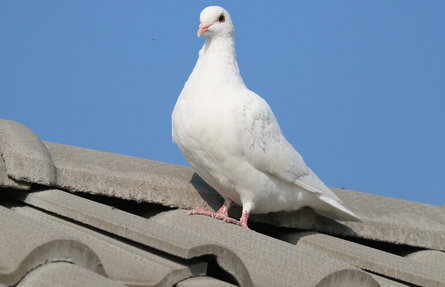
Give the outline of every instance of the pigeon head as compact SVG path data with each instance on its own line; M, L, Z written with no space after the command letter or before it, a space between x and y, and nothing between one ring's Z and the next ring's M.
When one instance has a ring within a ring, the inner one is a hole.
M201 24L199 25L198 36L199 37L204 34L205 38L211 38L221 36L234 36L234 27L230 16L228 12L224 8L217 6L209 6L202 11L200 15L200 20Z

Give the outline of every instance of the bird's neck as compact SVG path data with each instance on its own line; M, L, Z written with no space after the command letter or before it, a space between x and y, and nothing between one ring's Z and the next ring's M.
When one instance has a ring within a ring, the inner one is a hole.
M219 76L212 79L218 78L225 81L231 78L235 81L243 83L236 58L236 54L234 37L230 36L231 37L220 37L206 38L206 41L199 55L199 63L198 65L205 69L205 74L209 76Z
M236 61L236 54L234 37L232 36L226 36L224 37L212 37L206 38L206 41L204 45L203 50L204 55L216 55L219 57L225 56L229 58L233 58L234 61Z

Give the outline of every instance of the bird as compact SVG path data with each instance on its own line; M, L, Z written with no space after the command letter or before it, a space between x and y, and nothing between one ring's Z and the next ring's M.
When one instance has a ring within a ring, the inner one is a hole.
M249 229L247 222L250 214L297 210L307 205L324 216L347 221L362 221L353 212L346 208L336 194L329 189L305 163L302 157L285 138L274 114L265 100L247 88L241 76L236 57L235 42L235 29L230 15L224 8L217 6L210 6L201 11L197 37L205 35L205 41L195 66L180 94L172 113L172 137L190 166L200 177L223 197L225 203L216 213L199 207L190 210L188 214L206 215ZM234 203L242 207L242 214L239 220L229 217L228 212Z

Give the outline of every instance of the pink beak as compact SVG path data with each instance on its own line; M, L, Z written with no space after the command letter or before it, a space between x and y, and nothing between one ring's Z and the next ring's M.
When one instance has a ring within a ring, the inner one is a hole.
M212 26L210 25L213 25L208 22L204 22L200 24L199 27L197 35L199 37L203 34L208 31L208 29Z

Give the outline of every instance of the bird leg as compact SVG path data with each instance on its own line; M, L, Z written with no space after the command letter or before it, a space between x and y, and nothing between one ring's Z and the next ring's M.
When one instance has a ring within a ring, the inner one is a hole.
M250 230L250 229L247 224L248 219L249 215L248 211L243 211L242 217L241 217L239 221L232 218L228 217L222 220L224 221L222 222L234 224L245 228Z
M187 215L204 215L218 219L222 220L225 223L229 223L234 224L247 229L250 229L247 224L248 219L251 208L252 209L251 205L243 205L243 211L242 216L239 221L228 216L228 212L230 208L233 204L230 199L225 199L223 206L216 212L207 211L200 207L196 207L188 212Z
M196 207L188 212L187 214L190 215L204 215L222 220L224 220L229 217L228 216L228 212L230 208L233 204L231 200L227 199L226 199L222 207L215 213L216 212L207 211L200 207Z
M243 206L242 215L239 221L229 217L228 217L222 221L234 224L242 227L248 229L250 229L247 224L248 218L250 213L254 207L254 204L252 203L253 202L249 200L244 202L243 201Z

